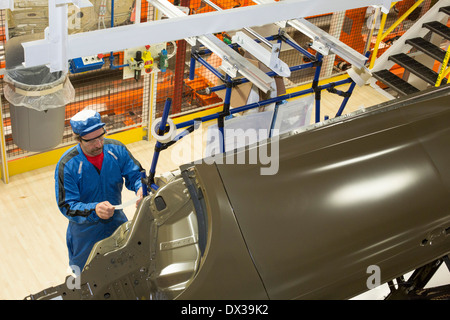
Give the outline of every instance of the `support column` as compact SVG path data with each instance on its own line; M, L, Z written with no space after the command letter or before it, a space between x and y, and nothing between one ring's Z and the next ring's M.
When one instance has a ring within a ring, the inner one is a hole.
M176 114L181 112L182 99L183 93L184 73L186 54L186 41L183 39L177 41L177 48L175 68L174 90L173 97L172 114ZM190 0L181 0L180 6L189 7Z
M67 45L68 47L68 27L67 23L68 9L67 3L58 4L56 0L49 0L48 4L49 16L49 21L48 34L46 34L50 43L50 50L54 53L50 62L50 72L59 71L67 72L68 70Z
M143 116L147 110L147 117L142 117L142 124L145 129L146 125L146 136L143 137L143 141L144 140L150 141L151 137L151 127L153 122L155 118L156 109L157 73L152 72L150 75L144 72L143 94L142 110ZM146 15L148 21L156 20L157 16L155 10L152 6L148 5ZM140 23L141 18L141 14L137 14L138 10L136 10L135 23ZM141 12L141 7L139 4L139 12ZM148 18L152 15L152 18Z

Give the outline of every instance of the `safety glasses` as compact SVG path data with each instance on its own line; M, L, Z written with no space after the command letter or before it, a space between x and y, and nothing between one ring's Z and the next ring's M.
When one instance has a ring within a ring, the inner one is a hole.
M104 139L104 135L107 133L105 129L103 127L103 133L96 137L91 139L84 139L80 137L82 141L86 142L87 143L92 143L96 141L97 140L102 141Z

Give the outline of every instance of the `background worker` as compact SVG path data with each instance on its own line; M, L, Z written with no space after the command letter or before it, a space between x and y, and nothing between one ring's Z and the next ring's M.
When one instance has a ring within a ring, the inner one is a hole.
M69 264L74 271L74 265L82 270L95 243L110 236L120 225L127 221L127 218L122 210L115 210L114 206L121 204L121 194L124 182L127 189L134 191L138 197L137 206L142 198L142 186L140 177L141 165L121 142L105 138L106 132L99 113L93 110L82 110L70 119L72 129L79 143L65 152L57 164L55 172L55 188L57 204L62 214L69 219L66 238L69 256Z

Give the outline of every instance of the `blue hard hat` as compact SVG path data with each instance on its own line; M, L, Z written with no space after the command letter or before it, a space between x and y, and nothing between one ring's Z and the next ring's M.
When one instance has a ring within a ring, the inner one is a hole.
M94 110L90 110L84 109L76 114L71 118L70 122L73 132L81 136L86 135L96 130L105 126L105 123L102 123L100 114Z

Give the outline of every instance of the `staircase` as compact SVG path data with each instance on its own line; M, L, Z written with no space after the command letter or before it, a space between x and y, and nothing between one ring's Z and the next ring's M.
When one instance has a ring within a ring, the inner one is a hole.
M450 28L446 26L450 13L450 0L442 0L437 3L420 19L377 60L371 71L373 77L371 81L372 86L375 86L377 80L384 84L401 96L410 94L421 91L425 88L430 86L434 86L437 80L438 73L432 70L435 61L442 63L445 57L446 51L425 39L431 39L435 36L440 36L439 40L444 39L450 42ZM406 69L402 79L389 70L396 64ZM447 79L443 78L440 85L447 84ZM427 59L418 58L426 54ZM428 63L422 64L423 60L427 60Z

